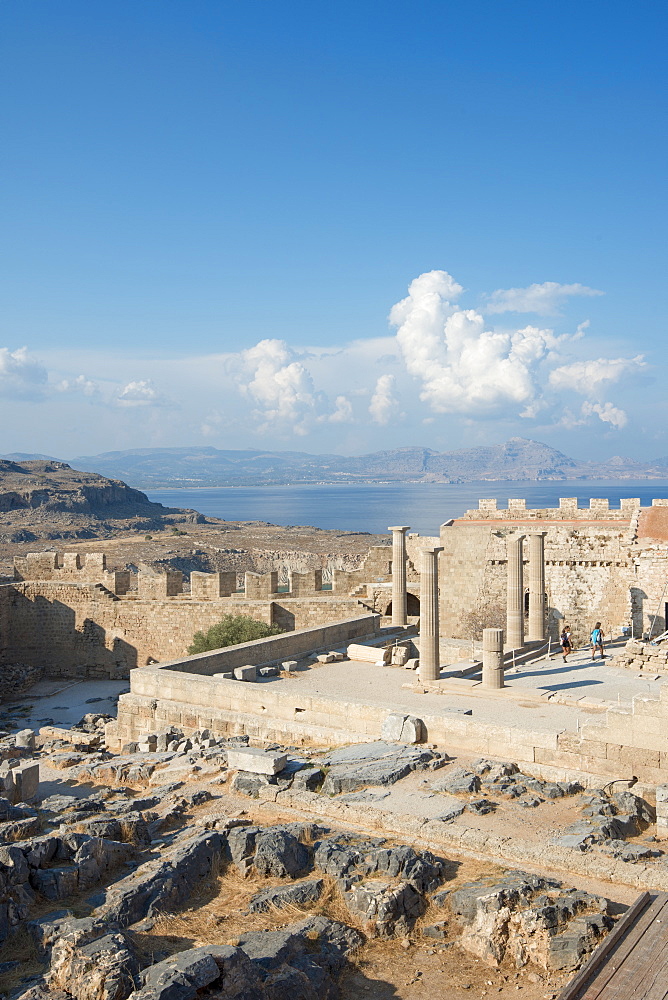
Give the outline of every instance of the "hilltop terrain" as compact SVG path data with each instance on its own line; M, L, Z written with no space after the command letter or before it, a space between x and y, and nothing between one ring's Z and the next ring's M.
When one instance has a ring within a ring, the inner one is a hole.
M265 572L276 564L299 572L335 565L347 569L355 569L370 545L388 543L387 536L303 527L281 527L264 522L227 521L205 516L191 509L170 508L150 501L143 492L128 487L124 482L71 468L68 464L52 460L0 461L0 575L11 576L13 556L48 549L106 552L110 568L136 568L140 563L177 568L183 572L227 570Z
M422 447L404 447L353 457L330 454L317 455L290 451L222 450L211 447L151 448L112 452L80 457L70 460L78 468L123 480L143 489L155 489L160 487L270 485L310 483L342 483L416 482L457 483L479 481L526 481L583 479L668 478L668 457L645 463L619 456L599 461L580 462L545 444L516 436L503 444L442 452ZM5 457L22 461L28 456L10 455Z

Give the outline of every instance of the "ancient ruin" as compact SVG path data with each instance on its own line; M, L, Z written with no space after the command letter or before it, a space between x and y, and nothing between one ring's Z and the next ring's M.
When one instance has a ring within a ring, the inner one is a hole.
M373 942L394 941L430 970L456 947L458 973L482 989L489 981L501 990L521 969L530 999L565 985L640 890L668 892L668 689L665 685L668 609L668 501L623 501L618 510L593 499L586 510L566 499L554 510L527 510L523 502L480 500L479 508L443 525L439 537L418 537L405 525L389 527L392 544L372 546L359 569L283 573L191 572L188 580L175 568L114 566L104 554L48 551L15 558L14 580L0 587L0 649L9 726L1 742L0 945L25 925L31 942L24 979L7 957L14 996L32 1000L141 1000L351 996L366 983L353 962L357 948L373 956ZM185 652L193 636L232 611L284 628L267 638L194 655ZM592 663L586 637L595 619L603 622L609 657ZM563 665L556 642L566 619L573 629L576 650Z

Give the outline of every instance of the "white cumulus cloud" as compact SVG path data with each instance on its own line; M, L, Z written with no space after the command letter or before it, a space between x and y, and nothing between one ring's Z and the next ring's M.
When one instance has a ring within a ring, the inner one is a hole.
M96 382L87 378L83 374L75 377L62 379L56 387L58 391L66 393L81 393L85 396L91 397L97 395L99 388Z
M585 401L582 405L581 412L585 418L596 415L601 421L609 423L613 427L620 429L626 425L628 421L627 415L624 410L614 406L611 402L599 403Z
M150 379L141 379L128 382L118 393L116 397L117 405L125 407L160 407L170 405L168 400L156 389Z
M536 283L524 288L497 289L488 298L484 309L488 313L500 313L509 312L532 313L540 315L555 315L566 298L577 296L601 296L603 292L578 283L568 284L547 281L540 284Z
M27 348L23 347L12 351L7 348L0 348L0 395L11 398L22 399L36 399L42 397L47 379L47 370L43 365L28 354Z
M385 374L378 377L368 410L373 421L382 426L388 423L396 409L398 402L395 392L395 376L391 374Z
M549 379L551 385L558 389L571 389L585 396L595 395L603 385L618 382L625 376L645 366L644 355L638 355L632 358L621 358L611 359L601 358L575 362L555 368L550 374Z
M486 329L483 317L478 311L457 309L451 302L462 290L446 271L433 271L411 282L408 296L391 309L390 322L397 326L397 338L408 372L422 382L421 399L438 413L457 413L482 416L509 409L531 410L538 392L536 373L538 365L559 342L552 331L530 326L518 331L498 331Z
M241 353L241 361L248 380L240 383L242 389L256 405L255 417L258 422L258 430L263 433L272 432L283 434L290 432L303 436L308 433L313 418L317 417L318 403L312 377L305 365L301 363L286 342L278 339L266 339Z
M353 409L351 402L345 395L338 395L335 400L335 410L325 418L332 423L345 423L352 422L354 418Z

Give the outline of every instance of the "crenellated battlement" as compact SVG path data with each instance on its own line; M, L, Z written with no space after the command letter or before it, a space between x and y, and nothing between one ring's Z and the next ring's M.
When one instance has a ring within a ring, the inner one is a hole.
M99 583L118 596L126 594L130 590L132 574L129 570L108 570L106 553L85 553L71 552L59 553L54 551L32 553L14 557L14 579L21 582L36 581L52 581L86 583Z
M607 522L629 522L637 513L643 509L639 498L622 498L618 508L611 508L608 498L591 498L588 506L579 507L577 497L560 498L558 508L528 508L524 498L508 498L507 508L499 507L497 498L480 499L478 509L467 510L460 520L508 520L575 521L589 522L599 520ZM668 507L668 499L653 499L652 507Z

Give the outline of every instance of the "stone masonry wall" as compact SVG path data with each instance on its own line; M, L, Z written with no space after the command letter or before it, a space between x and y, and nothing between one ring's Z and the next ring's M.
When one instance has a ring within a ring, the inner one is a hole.
M227 613L248 614L256 619L288 629L307 627L357 615L365 611L356 600L319 598L283 599L276 603L267 600L247 601L243 596L216 600L193 600L187 594L160 600L145 600L135 597L117 598L100 585L53 582L20 582L0 587L0 663L18 662L43 667L53 676L127 677L131 668L152 662L172 660L185 654L195 632L208 629Z
M108 736L119 745L174 724L188 733L205 727L221 735L248 733L251 737L293 743L316 741L329 745L380 738L381 727L390 710L361 702L317 696L300 696L295 683L274 679L270 682L248 683L188 673L186 660L176 670L170 665L133 671L131 693L121 696L117 723L108 730ZM495 725L476 718L447 713L421 716L426 726L426 740L449 750L516 761L530 771L552 779L577 778L596 786L612 779L638 777L641 787L668 783L668 752L664 735L668 726L668 685L664 685L659 699L644 695L634 697L632 709L610 708L601 722L585 724L578 734Z
M577 644L586 642L595 621L601 619L606 634L618 634L620 627L633 619L637 634L648 628L668 576L668 547L638 541L635 534L639 509L632 500L621 510L607 510L607 500L583 511L563 500L559 510L527 510L523 501L509 501L509 510L497 510L494 501L480 501L481 508L441 528L440 585L441 628L444 635L458 637L468 634L472 619L486 625L503 627L504 621L481 622L487 613L506 605L506 543L509 533L528 533L539 529L545 531L545 564L547 624L552 639L556 641L562 626L568 621ZM528 593L528 538L525 542L525 589ZM666 619L662 605L654 634Z

